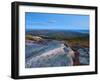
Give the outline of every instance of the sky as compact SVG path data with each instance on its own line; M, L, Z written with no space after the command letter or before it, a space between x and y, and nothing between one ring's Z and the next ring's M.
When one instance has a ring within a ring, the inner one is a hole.
M29 12L25 12L25 23L26 29L32 29L36 30L41 29L42 30L46 29L50 30L48 29L53 30L89 30L89 15L80 15L76 14L78 15L70 14L61 14L47 13L39 13Z

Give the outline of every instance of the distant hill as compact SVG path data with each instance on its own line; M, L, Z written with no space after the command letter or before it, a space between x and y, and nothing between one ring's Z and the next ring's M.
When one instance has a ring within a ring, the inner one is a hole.
M26 30L26 34L29 35L39 36L45 38L49 38L54 39L52 38L61 39L65 39L79 37L89 37L89 33L86 32L85 34L84 30L82 31L83 30L78 31L80 30Z

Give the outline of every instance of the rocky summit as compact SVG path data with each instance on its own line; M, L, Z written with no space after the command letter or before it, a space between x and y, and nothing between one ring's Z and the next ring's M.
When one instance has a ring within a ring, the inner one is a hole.
M74 47L70 47L67 42L56 40L44 39L38 36L26 36L25 47L25 67L28 68L43 67L52 67L65 66L69 66L84 65L89 65L89 48L83 47L81 47L77 45Z

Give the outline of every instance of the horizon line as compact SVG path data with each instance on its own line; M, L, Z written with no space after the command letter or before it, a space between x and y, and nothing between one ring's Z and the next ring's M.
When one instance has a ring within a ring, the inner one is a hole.
M25 28L25 30L90 30L88 29L29 29Z

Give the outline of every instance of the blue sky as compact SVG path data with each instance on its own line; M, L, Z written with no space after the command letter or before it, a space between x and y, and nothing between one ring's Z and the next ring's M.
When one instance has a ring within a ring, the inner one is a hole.
M40 13L26 12L25 15L25 23L26 29L43 29L58 30L89 30L89 16L87 15L80 15L66 14L56 14L44 13Z

